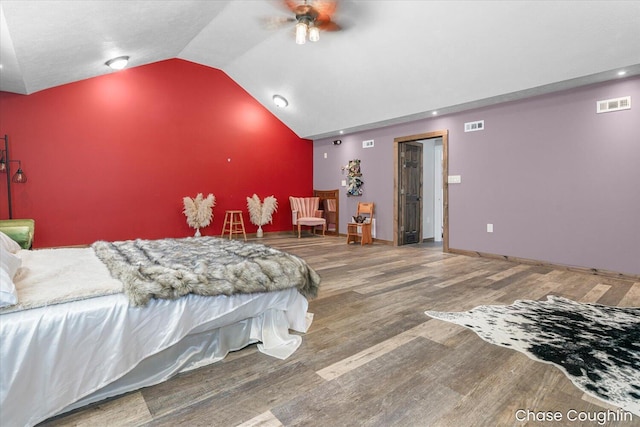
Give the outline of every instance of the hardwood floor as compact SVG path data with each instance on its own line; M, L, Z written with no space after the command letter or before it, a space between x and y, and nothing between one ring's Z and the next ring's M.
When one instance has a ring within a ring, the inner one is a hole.
M373 245L346 245L344 237L294 237L272 236L260 241L303 257L323 277L319 297L309 302L314 321L297 353L283 361L261 354L254 345L231 354L223 361L180 375L164 383L84 408L43 423L52 426L78 425L149 426L499 426L582 426L640 426L640 419L598 422L521 422L516 419L517 410L561 412L566 415L568 410L593 413L614 409L580 392L556 367L529 359L519 352L488 344L466 328L427 317L424 310L461 311L483 304L511 304L517 299L545 299L549 293L579 301L621 306L640 306L640 283L491 259L441 253L441 248L428 243L397 247L377 243Z

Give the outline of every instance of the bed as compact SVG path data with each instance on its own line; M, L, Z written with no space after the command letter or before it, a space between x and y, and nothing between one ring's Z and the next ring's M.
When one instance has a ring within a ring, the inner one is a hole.
M176 374L221 360L229 352L257 342L259 351L281 359L289 357L300 345L302 338L289 330L305 333L311 322L307 299L315 296L321 278L301 258L261 245L206 237L152 241L97 242L89 248L46 249L31 251L13 248L13 253L1 247L3 264L17 257L20 267L2 266L3 292L7 291L6 278L12 275L17 301L0 309L0 420L3 425L34 425L48 418L103 399L162 382ZM168 246L175 256L165 255ZM201 282L215 285L213 290Z

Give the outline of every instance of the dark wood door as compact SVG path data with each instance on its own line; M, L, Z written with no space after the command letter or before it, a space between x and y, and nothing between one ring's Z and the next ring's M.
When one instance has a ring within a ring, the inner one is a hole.
M421 241L422 210L422 201L423 147L421 143L411 142L400 143L399 169L400 173L399 198L401 211L400 216L399 244L403 245L406 244L417 243Z

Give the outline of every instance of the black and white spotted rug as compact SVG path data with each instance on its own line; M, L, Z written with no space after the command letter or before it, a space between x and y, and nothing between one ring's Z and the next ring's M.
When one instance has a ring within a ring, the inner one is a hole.
M587 393L640 416L640 308L624 308L575 302L561 297L549 296L547 301L520 300L509 306L479 306L467 312L447 312L425 311L429 316L470 328L483 339L491 343L523 352L531 358L558 366L576 386Z

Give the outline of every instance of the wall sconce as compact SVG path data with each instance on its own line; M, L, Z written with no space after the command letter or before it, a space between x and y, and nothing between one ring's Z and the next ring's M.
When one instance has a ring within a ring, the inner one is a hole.
M27 178L21 167L21 160L11 160L9 156L8 141L8 135L4 135L4 150L0 150L0 173L6 173L9 219L12 219L12 209L11 182L21 184L27 182ZM18 162L18 168L15 174L11 178L11 162Z

